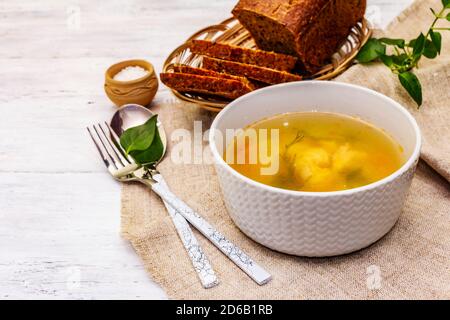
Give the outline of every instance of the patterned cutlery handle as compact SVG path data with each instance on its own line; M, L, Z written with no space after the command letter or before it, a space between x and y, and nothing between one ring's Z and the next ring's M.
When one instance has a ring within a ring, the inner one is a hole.
M165 201L163 201L170 216L174 224L178 234L188 254L200 280L204 288L211 288L217 285L219 282L214 272L206 255L203 251L185 218L182 216L172 207ZM167 189L167 185L162 175L158 174L152 178Z
M171 206L197 229L239 267L251 278L260 285L263 285L271 280L271 275L255 262L246 254L211 226L206 220L201 217L192 209L169 190L166 185L157 182L152 184L152 189L166 202Z

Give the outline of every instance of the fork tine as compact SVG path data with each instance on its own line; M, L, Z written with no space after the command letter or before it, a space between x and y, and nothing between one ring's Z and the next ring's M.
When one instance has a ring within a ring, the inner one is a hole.
M106 150L104 151L102 151L102 149L99 144L94 137L89 127L86 127L87 131L88 131L90 136L96 147L105 165L109 170L111 166L111 164L108 160L105 154L105 153L107 154Z
M98 126L102 132L108 143L115 155L119 160L122 166L126 167L129 163L123 156L121 152L120 152L115 144L111 139L110 135L107 135L101 124L99 122Z
M96 125L93 125L94 130L96 133L107 154L109 158L117 169L119 169L123 168L123 165L119 162L121 161L117 161L117 159L113 157L112 152L109 151L107 146L104 141L105 137L106 138L103 134L103 139L102 136L97 129ZM98 125L100 128L99 124Z
M106 125L109 131L115 145L118 146L120 152L122 156L126 158L130 164L136 164L135 160L129 155L126 152L123 148L120 143L120 139L115 132L107 122L105 122Z

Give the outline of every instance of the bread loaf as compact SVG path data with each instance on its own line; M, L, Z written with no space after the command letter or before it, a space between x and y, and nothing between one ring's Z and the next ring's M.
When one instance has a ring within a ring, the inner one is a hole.
M252 35L260 49L298 56L307 70L313 72L325 63L338 48L348 35L352 27L363 18L366 6L366 0L254 0L240 0L233 10L233 14Z
M302 80L302 77L298 75L273 69L235 62L212 58L205 56L201 67L218 72L230 74L237 76L245 77L265 83L270 84L277 84L287 82L298 81Z
M295 66L297 61L297 57L271 52L246 48L220 43L202 40L192 40L190 46L191 51L196 54L205 55L215 58L260 66L285 71L291 71Z

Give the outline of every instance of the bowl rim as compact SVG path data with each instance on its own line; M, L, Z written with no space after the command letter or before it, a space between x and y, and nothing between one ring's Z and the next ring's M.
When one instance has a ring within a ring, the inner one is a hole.
M210 148L216 164L225 167L226 171L242 181L255 187L261 188L267 191L288 195L295 196L324 197L335 196L344 196L375 189L391 182L413 167L420 155L422 140L420 129L415 119L407 109L391 98L374 90L362 86L346 83L315 80L292 82L275 85L254 91L242 96L228 104L216 117L210 127L209 140ZM289 190L271 186L258 182L245 176L237 171L227 164L218 151L215 142L215 134L218 124L227 112L233 110L242 102L256 95L265 94L272 91L276 91L282 87L297 87L307 85L346 87L355 90L359 90L368 94L374 95L390 104L404 115L413 127L416 139L416 143L413 152L405 163L398 169L387 177L367 185L351 189L337 191L317 192Z
M117 62L107 68L105 72L105 77L107 82L111 84L119 85L130 85L139 83L147 79L155 74L155 70L153 64L148 61L141 59L131 59L129 60L125 60ZM135 79L127 81L123 81L115 80L111 74L112 69L122 64L125 66L121 69L131 66L136 66L137 63L142 64L137 66L143 67L141 65L145 65L148 73L142 77Z

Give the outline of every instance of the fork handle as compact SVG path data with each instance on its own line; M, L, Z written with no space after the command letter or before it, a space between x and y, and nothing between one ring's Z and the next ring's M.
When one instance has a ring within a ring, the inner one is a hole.
M271 280L271 275L251 259L248 255L226 238L185 203L169 190L168 186L157 182L150 185L154 191L158 195L188 221L240 268L253 280L260 285L263 285Z
M211 265L206 255L203 251L185 218L176 212L177 211L165 201L163 201L176 229L179 236L188 254L200 280L204 288L211 288L217 285L219 282ZM158 174L153 176L153 179L157 181L165 187L168 187L162 175Z

